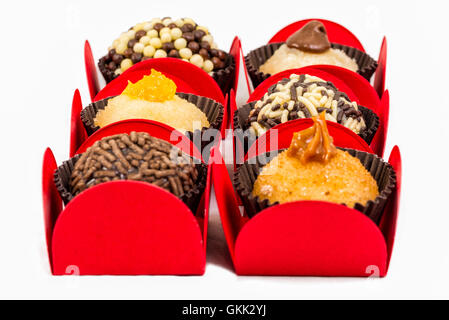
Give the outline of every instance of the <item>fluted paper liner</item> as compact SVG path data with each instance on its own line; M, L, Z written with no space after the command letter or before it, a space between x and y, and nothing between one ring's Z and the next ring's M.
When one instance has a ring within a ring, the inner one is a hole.
M81 156L82 155L77 155L65 162L54 171L54 181L57 189L66 206L75 196L71 191L70 184L70 178L76 163ZM207 177L207 165L203 163L195 165L198 171L198 177L193 189L181 196L180 199L188 206L191 211L195 214L205 189ZM104 182L108 184L112 182Z
M176 93L176 95L196 105L206 116L210 124L209 128L204 127L200 130L195 130L195 132L186 132L185 135L190 139L195 142L201 141L201 145L196 146L201 150L212 142L209 140L203 141L202 137L209 137L205 134L207 130L212 129L219 131L223 121L224 107L219 103L209 98L185 93ZM109 99L114 97L110 97L105 99L92 103L82 110L81 115L81 119L86 130L89 136L91 135L100 128L94 124L94 120L98 111L106 108Z
M250 52L245 58L245 64L252 81L255 88L266 79L272 75L270 75L259 71L260 66L264 64L284 42L280 43L272 43L258 48ZM342 50L348 57L355 59L359 68L357 72L369 81L377 68L377 62L367 54L355 48L334 43L331 43L332 48Z
M244 153L246 154L252 144L259 138L254 135L248 130L250 127L248 121L249 113L254 107L257 101L255 101L244 105L236 110L234 116L234 129L241 129L244 134L237 132L235 133L236 137L240 138L243 145ZM358 135L365 141L370 145L379 127L380 121L378 116L371 110L367 108L362 106L358 106L359 110L362 112L362 116L366 124L366 128Z
M230 91L233 85L235 76L235 61L232 55L228 54L228 57L225 63L226 67L210 73L211 76L216 82L218 84L224 95ZM106 83L110 82L119 76L112 71L107 69L105 63L106 55L99 60L98 65L100 71L105 79Z
M384 161L376 155L356 150L339 148L347 152L360 160L362 164L370 173L377 182L379 189L379 195L376 199L369 201L364 205L357 203L354 208L367 216L377 224L379 223L386 204L396 185L396 175L391 165ZM234 177L234 186L240 196L248 216L252 217L261 211L271 206L280 204L276 203L271 204L268 200L262 200L258 197L253 196L252 193L254 184L264 165L270 161L283 150L267 153L252 160L253 163L246 162L238 168Z
M226 63L227 66L225 68L212 72L211 76L216 82L222 91L225 96L232 88L234 84L235 78L235 69L236 71L235 61L234 57L228 53L228 57Z

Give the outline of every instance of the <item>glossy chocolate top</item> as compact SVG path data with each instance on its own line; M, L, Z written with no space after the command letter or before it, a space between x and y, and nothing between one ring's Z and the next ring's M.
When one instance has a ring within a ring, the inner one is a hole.
M327 32L324 25L320 22L315 20L308 23L302 28L288 38L286 43L288 47L298 49L302 51L316 53L321 53L326 51L330 49L331 45L328 39Z

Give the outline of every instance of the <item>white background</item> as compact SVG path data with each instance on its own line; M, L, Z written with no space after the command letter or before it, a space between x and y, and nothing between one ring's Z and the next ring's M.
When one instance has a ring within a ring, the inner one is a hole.
M1 35L1 89L0 126L2 141L0 187L0 298L136 298L185 299L226 298L230 299L371 298L448 298L449 276L448 144L449 130L447 125L449 116L448 80L447 1L343 1L326 0L312 1L174 1L16 1L8 2L0 11ZM97 59L105 53L112 40L137 22L165 16L181 17L188 16L209 27L221 48L228 49L235 34L241 38L244 52L264 44L283 26L300 19L318 17L339 22L354 32L371 55L377 57L383 35L388 36L389 46L387 85L391 92L391 113L387 155L395 144L400 145L404 161L403 193L395 248L388 277L384 279L238 277L233 273L214 203L210 225L207 272L203 277L51 277L46 254L41 195L41 162L45 147L51 146L59 163L68 158L70 108L73 91L79 87L85 105L89 100L83 61L83 42L89 38Z

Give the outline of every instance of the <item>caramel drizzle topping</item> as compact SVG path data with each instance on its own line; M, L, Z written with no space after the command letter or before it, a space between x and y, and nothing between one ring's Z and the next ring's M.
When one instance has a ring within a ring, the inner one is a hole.
M311 117L314 122L313 126L302 131L294 133L291 144L288 150L288 156L293 157L298 157L303 164L312 161L317 161L324 164L328 163L330 159L336 155L337 150L333 143L333 139L329 134L325 118L325 112L323 112L317 117Z

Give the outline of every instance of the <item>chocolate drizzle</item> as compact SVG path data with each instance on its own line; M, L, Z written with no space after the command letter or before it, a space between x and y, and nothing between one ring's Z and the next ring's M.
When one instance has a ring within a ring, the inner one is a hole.
M303 27L288 38L286 43L288 47L298 49L302 51L314 53L321 53L325 52L331 48L331 45L328 39L327 32L324 25L320 22L315 20L308 23Z

